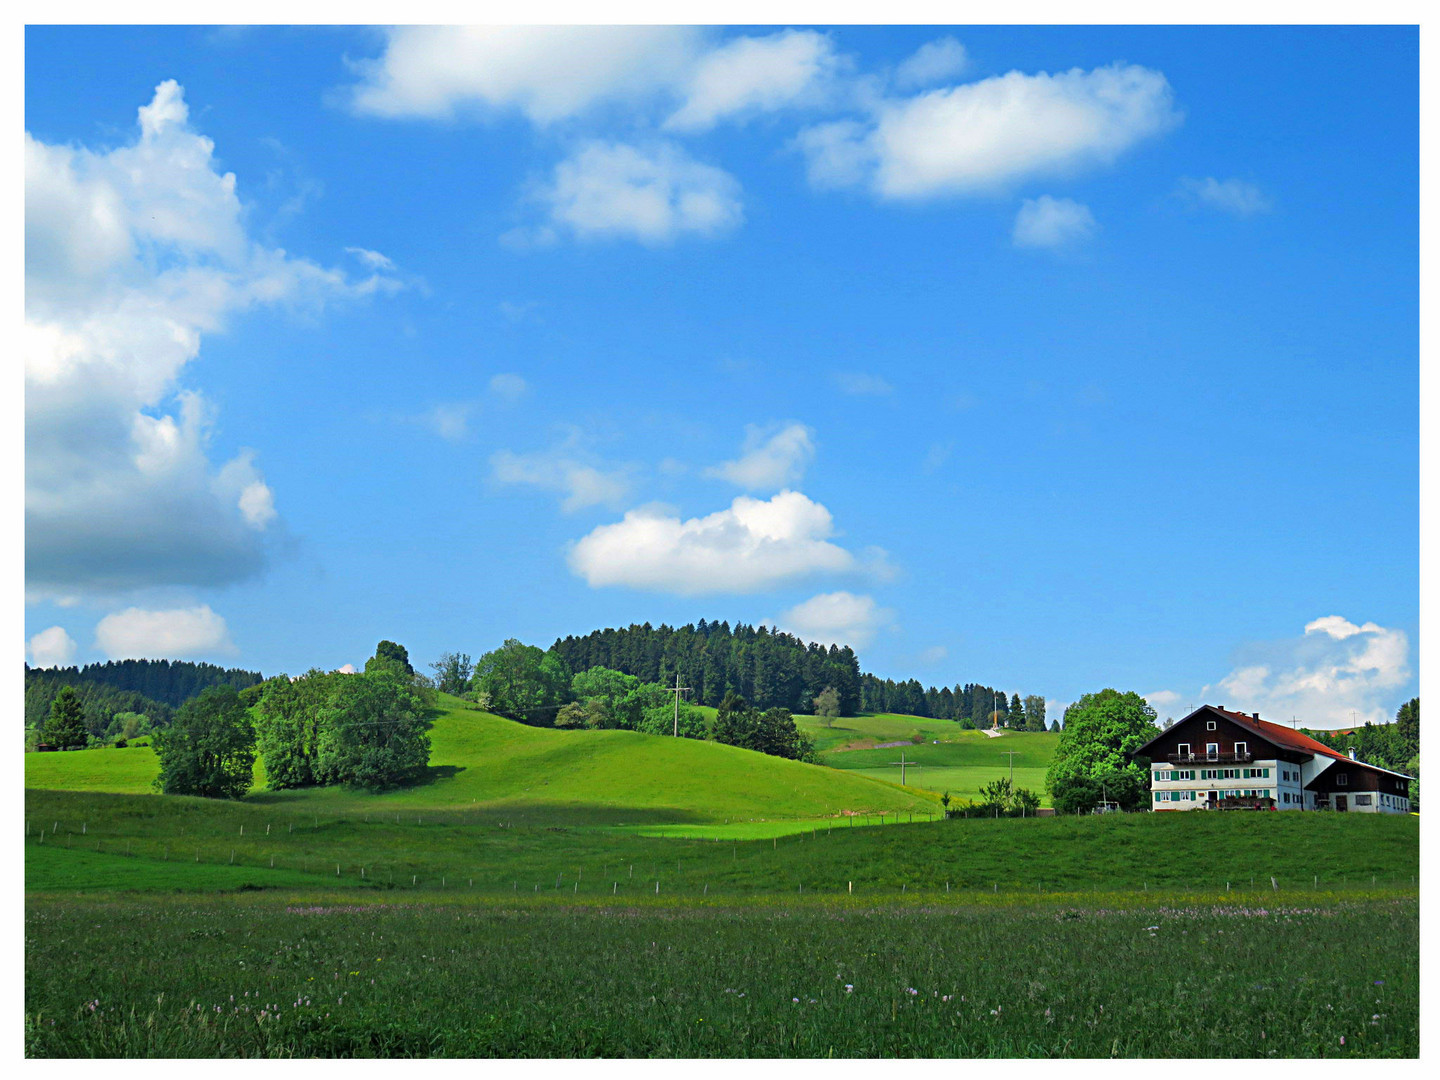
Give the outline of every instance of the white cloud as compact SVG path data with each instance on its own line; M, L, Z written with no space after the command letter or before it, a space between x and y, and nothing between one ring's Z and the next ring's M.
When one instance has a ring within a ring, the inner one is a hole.
M345 248L345 251L353 256L371 270L395 270L395 265L391 259L379 252L364 248L351 246Z
M77 646L74 640L63 627L57 625L38 632L27 640L26 650L31 665L36 668L50 668L67 667L73 662Z
M498 451L490 456L492 480L500 484L527 485L562 494L561 509L567 513L599 505L616 508L630 495L633 487L632 467L605 467L582 450L580 432L572 431L564 441L549 450L520 454L507 450Z
M1180 121L1170 86L1161 73L1137 66L1114 65L1086 72L1079 68L1056 74L1018 72L878 103L868 122L838 121L805 130L797 142L807 156L811 181L818 186L864 185L883 198L908 199L993 192L1027 178L1070 174L1087 167L1108 164L1139 141L1165 131Z
M468 438L470 433L470 419L477 407L471 402L450 402L438 404L420 417L420 421L436 435L449 442L460 442Z
M1177 703L1181 700L1181 696L1176 692L1167 690L1162 690L1143 695L1146 701L1156 712L1162 721L1167 715L1173 717Z
M918 657L919 662L924 665L933 665L939 663L948 657L948 648L942 645L935 645L922 650Z
M1070 199L1043 195L1038 198L1025 200L1017 213L1012 234L1013 241L1017 246L1059 248L1079 242L1093 235L1098 226L1089 208Z
M625 143L591 142L557 165L551 182L538 189L535 198L546 207L547 222L537 228L514 230L501 239L517 247L553 244L563 232L581 240L629 239L653 246L669 243L685 235L712 237L740 225L744 218L738 181L724 170L695 160L671 142L639 148Z
M514 403L524 396L528 389L528 385L525 379L517 374L509 373L503 373L493 376L489 381L489 388L491 392L508 403Z
M1251 645L1239 651L1235 668L1217 683L1202 689L1202 699L1243 712L1260 712L1263 718L1287 724L1294 715L1302 725L1324 728L1347 727L1369 721L1378 723L1390 720L1397 703L1394 698L1410 679L1408 637L1402 630L1385 628L1371 621L1360 625L1334 614L1310 622L1301 638Z
M830 541L835 532L831 512L801 493L786 490L765 501L746 496L737 497L728 508L700 518L683 520L661 507L644 507L629 511L620 522L598 527L574 544L569 555L571 569L593 587L616 585L688 595L755 592L816 574L851 573L865 568L852 553ZM871 557L883 566L883 551Z
M723 479L747 490L770 490L798 483L815 454L813 430L799 422L790 422L778 428L749 425L740 458L704 470L706 476Z
M148 610L134 607L105 616L96 627L96 646L110 659L137 658L188 658L235 652L225 620L206 604L186 609Z
M347 663L336 669L336 673L352 674L357 673L357 669L353 663Z
M1270 199L1255 185L1238 179L1218 180L1212 177L1198 179L1185 177L1179 181L1179 193L1195 203L1201 204L1239 216L1249 216L1270 210L1272 206Z
M853 373L837 373L833 378L842 392L856 396L885 396L893 393L894 388L888 381L877 375L857 372Z
M727 117L797 105L819 103L825 96L841 65L829 36L813 31L787 30L762 37L734 37L699 60L685 87L686 103L664 123L668 129L690 132L707 130Z
M687 78L704 39L699 31L682 27L564 26L492 26L446 27L402 27L388 31L385 52L378 58L355 63L362 82L350 89L351 105L357 112L386 117L450 118L460 112L477 112L481 115L519 112L535 124L545 125L577 116L603 104L638 100L677 86Z
M896 85L905 88L914 88L940 82L962 73L969 66L969 58L963 45L957 39L948 36L926 43L897 67L895 74Z
M211 585L239 580L259 570L276 512L272 495L248 449L216 468L207 455L214 414L198 391L179 385L183 371L199 353L204 335L221 331L230 315L265 303L315 307L331 299L367 295L399 286L378 272L360 280L262 245L248 235L234 175L216 170L211 141L190 127L183 89L167 80L140 111L138 139L106 151L46 144L25 133L26 289L23 337L26 423L26 570L31 595L111 594L154 585Z
M846 645L859 649L869 644L879 629L893 625L894 611L879 606L871 596L853 594L845 590L817 595L791 608L780 617L777 626L806 640L827 644Z

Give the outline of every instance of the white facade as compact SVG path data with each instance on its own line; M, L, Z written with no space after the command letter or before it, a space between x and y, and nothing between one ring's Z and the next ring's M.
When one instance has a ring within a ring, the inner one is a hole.
M1336 759L1318 756L1300 764L1272 759L1258 759L1246 764L1223 764L1198 761L1181 765L1158 763L1152 765L1152 809L1158 811L1189 810L1205 807L1209 801L1236 796L1274 798L1278 810L1317 810L1316 792L1306 790L1306 785L1336 763ZM1341 791L1338 787L1329 797L1329 807L1335 808L1335 797L1344 795L1348 812L1407 813L1411 810L1408 798L1372 790Z
M1204 808L1208 801L1238 796L1276 799L1277 809L1302 809L1303 785L1300 766L1271 759L1258 759L1244 764L1196 762L1178 765L1156 763L1152 767L1152 809L1165 811Z

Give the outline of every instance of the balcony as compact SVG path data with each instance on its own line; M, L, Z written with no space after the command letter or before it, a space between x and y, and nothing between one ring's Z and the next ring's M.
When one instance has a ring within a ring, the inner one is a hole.
M1242 753L1226 752L1209 753L1201 752L1193 752L1189 754L1183 754L1173 753L1166 756L1169 762L1177 764L1246 764L1256 759L1253 754L1247 751Z

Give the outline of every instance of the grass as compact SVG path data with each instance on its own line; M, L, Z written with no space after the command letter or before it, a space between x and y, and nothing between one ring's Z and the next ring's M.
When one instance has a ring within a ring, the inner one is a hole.
M820 755L826 766L877 779L899 780L900 770L895 764L903 750L906 760L919 762L920 768L906 770L906 783L910 788L938 792L949 791L954 798L980 801L980 788L994 780L1012 775L1010 752L1014 752L1013 767L1014 783L1042 795L1042 805L1050 805L1044 778L1059 739L1058 733L1011 732L996 739L974 729L960 729L954 722L885 715L837 720L834 728L817 728L828 735L830 749ZM881 749L837 749L860 741L887 742L913 734L917 729L928 737L924 743ZM905 730L907 723L928 725ZM806 723L805 729L813 734L817 729Z
M1231 904L1157 900L1149 906L1111 906L854 903L843 900L739 905L678 904L464 903L429 895L402 902L255 893L222 897L33 898L26 911L25 1039L27 1056L740 1057L1412 1057L1418 1054L1418 906L1413 897Z
M740 821L812 820L849 813L936 812L936 803L928 793L903 789L891 782L776 758L713 743L618 731L571 731L531 727L465 707L459 700L442 696L443 707L433 724L431 766L423 783L378 796L332 788L274 792L256 790L247 801L329 812L368 808L425 809L484 808L524 820L608 824L721 824ZM27 788L135 793L149 791L158 767L149 747L25 755Z
M264 793L234 803L147 794L155 760L145 748L26 756L27 780L73 790L26 790L25 1054L37 1056L1278 1057L1417 1056L1418 1045L1418 819L1345 814L1156 814L928 821L933 796L866 777L897 750L837 750L848 741L880 741L918 718L864 717L830 731L829 770L683 739L528 728L450 704L436 724L429 782L381 797L337 790ZM951 727L906 750L930 774L991 770L990 754L1016 749L1016 781L1048 760L1047 736L1013 734L999 741ZM820 817L866 806L887 811L884 827L863 816Z
M415 812L386 809L324 813L290 804L225 803L199 799L32 791L26 797L27 887L30 891L72 887L52 878L57 849L148 862L159 876L153 888L168 888L179 867L236 866L310 874L315 887L438 886L442 881L477 895L567 890L576 898L651 895L657 880L664 896L847 894L887 896L918 890L1036 892L1176 889L1221 891L1275 880L1284 890L1309 885L1411 884L1418 869L1418 820L1388 815L1262 814L1109 815L1100 817L938 821L885 827L823 823L795 835L725 841L641 835L636 831L597 826L517 823L490 809ZM134 888L148 887L137 871Z

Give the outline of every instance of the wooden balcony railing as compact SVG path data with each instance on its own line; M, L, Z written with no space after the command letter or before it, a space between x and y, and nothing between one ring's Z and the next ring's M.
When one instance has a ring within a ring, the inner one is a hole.
M1204 752L1192 752L1188 754L1171 753L1166 756L1168 761L1177 764L1225 764L1248 763L1254 760L1254 755L1248 751L1243 753L1225 752L1208 753Z

